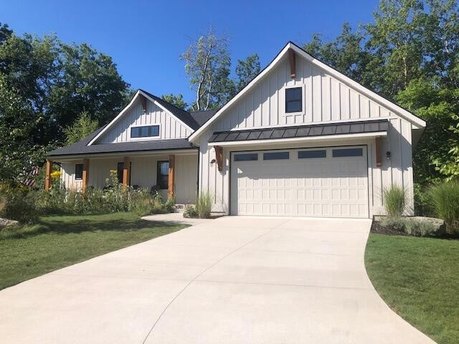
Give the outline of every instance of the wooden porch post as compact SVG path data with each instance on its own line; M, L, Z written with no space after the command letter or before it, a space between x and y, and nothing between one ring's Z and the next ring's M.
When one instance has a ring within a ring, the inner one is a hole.
M82 192L86 192L88 186L89 176L89 159L83 159L83 163L82 180Z
M170 199L174 197L175 195L175 155L169 155L169 165L168 184L168 198Z
M52 171L52 161L50 160L46 160L45 169L45 180L44 187L45 191L49 191L52 185L51 173Z
M127 189L128 185L129 187L129 182L130 164L130 158L128 157L124 157L123 164L123 170L122 183L123 189Z

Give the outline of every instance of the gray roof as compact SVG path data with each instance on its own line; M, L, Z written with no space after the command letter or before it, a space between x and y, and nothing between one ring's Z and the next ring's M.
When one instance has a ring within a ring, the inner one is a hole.
M214 132L209 142L222 142L239 141L283 139L294 138L334 135L380 132L388 130L388 120L378 120L338 123L281 127L232 131L226 131Z
M207 110L203 111L200 111L190 112L190 114L198 124L200 128L204 123L205 123L212 117L214 116L217 111L218 110Z
M140 90L159 103L169 111L175 116L194 130L198 129L201 126L192 115L188 112L173 105L159 97L156 96L144 90L140 89Z
M103 126L78 142L74 144L56 149L48 153L48 157L56 157L76 155L82 155L106 153L136 152L149 151L173 150L180 149L190 149L197 148L186 139L179 139L157 140L132 142L112 143L102 144L98 143L88 146L88 143L102 131L107 126ZM194 130L198 128L213 116L217 112L214 110L194 112L190 113L173 105L162 99L146 91L140 90L163 106L175 116Z
M87 155L105 153L139 152L150 151L176 150L179 149L195 149L197 148L186 139L153 140L147 141L129 142L98 144L94 144L90 146L86 145L106 126L100 128L88 136L77 143L54 150L48 153L48 157L58 157L78 155Z

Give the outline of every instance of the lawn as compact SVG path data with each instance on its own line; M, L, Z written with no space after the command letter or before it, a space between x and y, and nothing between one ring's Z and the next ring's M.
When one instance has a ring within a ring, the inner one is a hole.
M18 233L0 232L0 289L4 288L60 268L115 250L179 230L186 226L146 221L131 213L117 213L105 215L75 216L52 216L42 217L37 225L23 227Z
M440 344L459 343L459 241L424 238L381 235L371 233L368 241L365 256L365 261L368 274L377 291L389 306L407 321Z

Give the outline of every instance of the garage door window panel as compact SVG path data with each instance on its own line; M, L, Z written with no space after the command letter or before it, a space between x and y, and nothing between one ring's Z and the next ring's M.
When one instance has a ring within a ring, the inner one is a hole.
M343 148L341 149L333 149L332 154L333 157L356 157L363 156L363 148Z
M234 159L234 161L257 161L258 159L258 153L241 153L239 154L235 154Z
M298 151L298 159L311 159L322 158L326 158L326 150L308 150L306 151Z
M266 152L268 153L263 153L263 160L280 160L289 159L289 152Z

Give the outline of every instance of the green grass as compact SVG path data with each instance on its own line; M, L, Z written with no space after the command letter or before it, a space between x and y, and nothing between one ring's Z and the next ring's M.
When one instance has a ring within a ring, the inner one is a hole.
M70 216L52 216L42 217L37 225L23 227L16 231L0 231L0 289L4 288L60 268L115 250L179 230L186 226L146 221L131 213L115 213L106 215Z
M459 241L412 237L392 236L371 233L368 241L365 256L365 261L368 274L377 291L388 305L407 321L440 344L452 343L459 343Z

